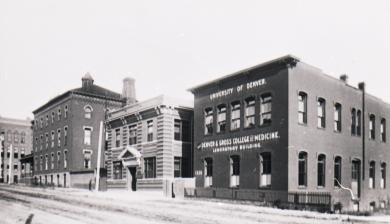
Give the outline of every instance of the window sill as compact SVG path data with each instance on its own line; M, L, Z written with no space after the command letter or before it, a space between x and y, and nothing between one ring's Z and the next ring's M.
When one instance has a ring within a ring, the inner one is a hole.
M320 130L325 131L327 129L324 127L318 127L317 125L317 130Z
M340 131L336 130L333 130L334 133L341 134L342 133L341 129Z
M299 188L297 189L307 189L307 186L301 185L297 187Z
M298 122L298 126L299 125L307 127L309 125L306 123L302 123Z

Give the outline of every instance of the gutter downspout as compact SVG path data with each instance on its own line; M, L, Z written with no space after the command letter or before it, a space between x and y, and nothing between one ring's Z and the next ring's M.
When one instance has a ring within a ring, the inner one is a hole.
M363 188L363 183L365 179L365 157L366 139L365 116L366 112L365 105L365 84L364 82L360 82L358 85L359 88L362 92L362 180L360 184L360 192L359 197L361 197Z

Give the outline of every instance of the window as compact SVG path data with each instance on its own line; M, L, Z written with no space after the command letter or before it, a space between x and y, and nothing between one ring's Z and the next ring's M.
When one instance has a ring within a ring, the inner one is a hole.
M60 161L61 153L59 150L57 153L57 165L58 169L60 166L60 162L61 160Z
M188 121L175 119L174 122L174 140L181 141L190 141L190 129L189 131L190 126Z
M45 170L48 170L48 156L46 153L45 158Z
M147 140L148 142L153 141L153 120L149 120L151 121L147 121Z
M83 150L84 158L84 163L83 161L84 168L89 169L91 168L91 159L92 151L90 150Z
M205 119L204 121L205 125L205 135L208 135L213 133L213 109L211 108L206 108L204 113Z
M123 166L121 161L117 161L113 163L113 179L122 179L122 172Z
M91 140L92 128L88 127L84 127L84 144L87 145L91 145Z
M55 113L53 111L51 114L51 119L52 125L54 122Z
M68 145L67 144L68 138L68 128L66 125L64 128L64 146Z
M49 123L49 115L46 115L46 119L45 126L47 127Z
M212 185L213 169L213 162L212 158L205 158L204 163L204 171L205 181L204 186L207 187L211 187Z
M57 146L60 147L61 147L61 129L58 129L57 132Z
M265 93L267 94L262 94L260 97L260 125L267 125L271 124L272 120L272 115L271 117L272 111L272 95L269 93Z
M360 160L356 160L356 159L352 161L351 178L351 188L353 193L359 197L360 193L359 185L360 183Z
M231 103L231 130L236 130L240 129L240 122L241 124L240 116L240 112L241 112L240 108L241 106L239 101L238 101Z
M43 135L40 135L40 150L44 149L43 148Z
M45 147L47 150L49 143L49 134L47 133L45 133Z
M43 118L40 118L40 127L42 130L43 126Z
M375 161L371 161L369 165L369 187L370 189L374 189L375 187Z
M120 129L115 129L115 147L120 147L120 140L121 136Z
M26 136L26 135L23 131L21 134L21 142L19 143L24 144L25 144Z
M129 126L129 145L133 145L137 144L137 125L133 125Z
M54 134L55 134L54 131L51 131L51 146L53 149L54 145L54 137L55 139Z
M245 120L244 124L245 128L249 128L254 127L256 123L255 120L255 97L250 97L246 99L245 100Z
M65 105L64 112L64 118L67 118L68 116L68 105Z
M174 122L174 140L181 140L181 124L180 120L175 119Z
M341 116L342 108L341 104L337 103L335 103L334 108L334 131L339 132L341 132Z
M181 136L181 140L184 142L191 142L192 135L191 130L192 132L190 121L185 120L181 120L181 131L182 135Z
M271 169L272 165L271 160L271 153L267 152L265 152L260 154L260 187L270 187L271 185Z
M386 142L386 119L382 118L381 121L380 129L381 139L382 142Z
M40 159L40 169L42 172L43 168L43 157L41 154Z
M307 186L307 153L305 152L300 152L298 158L298 185L301 186Z
M58 120L61 120L61 116L62 116L61 112L61 108L59 108L57 113L58 117Z
M51 169L54 169L54 154L52 151L51 156Z
M334 186L336 187L340 187L341 181L342 160L341 157L337 156L336 155L334 162Z
M371 114L369 117L369 139L374 140L375 138L375 115Z
M19 142L19 136L18 132L15 131L14 134L14 142L17 143Z
M175 157L174 160L174 177L180 177L182 176L181 169L182 164L181 162L181 158L179 157Z
M385 189L386 187L386 163L382 163L381 166L381 178L380 185L381 189Z
M351 135L356 135L356 122L357 124L356 109L354 108L352 108L351 113Z
M155 178L156 176L156 158L154 157L150 157L148 158L144 158L144 172L145 178Z
M90 106L88 105L84 107L84 111L85 113L84 117L87 119L91 119L92 115L93 108Z
M307 94L303 92L299 92L298 97L298 122L301 124L307 124Z
M356 124L357 122L356 131L357 136L361 136L361 130L362 124L361 115L361 111L359 110L357 110L357 120Z
M224 105L219 105L217 108L217 113L218 111L217 118L217 133L224 133L226 130L226 105L222 104Z
M238 187L239 185L240 167L240 157L236 155L234 155L230 157L230 187Z
M67 167L67 161L68 157L67 159L68 155L68 151L66 149L64 152L64 169L68 168Z
M321 154L318 156L317 169L317 186L321 187L325 187L325 183L326 167L325 155Z
M325 128L325 107L326 103L325 99L321 98L318 98L317 103L317 127L320 128Z

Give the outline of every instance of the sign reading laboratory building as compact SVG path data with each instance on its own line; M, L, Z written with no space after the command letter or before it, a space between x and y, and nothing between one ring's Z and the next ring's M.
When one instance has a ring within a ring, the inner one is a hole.
M255 149L261 147L261 142L266 141L279 139L280 137L278 131L270 132L244 136L238 137L215 140L203 142L197 148L205 151L210 150L214 153L222 152L241 151Z
M210 100L213 100L218 98L227 96L234 93L235 91L238 93L242 92L244 90L250 90L250 89L262 86L266 84L266 80L264 79L265 78L250 82L249 82L245 84L242 84L238 86L231 88L226 89L210 94Z

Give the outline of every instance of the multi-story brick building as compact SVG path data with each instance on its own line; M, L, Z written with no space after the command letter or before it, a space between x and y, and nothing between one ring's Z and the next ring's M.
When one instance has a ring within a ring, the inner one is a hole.
M0 134L2 141L3 146L0 146L0 182L13 183L18 183L24 181L24 177L30 175L32 171L30 166L28 165L21 164L20 159L24 157L31 152L32 148L32 139L31 120L27 119L25 120L0 117Z
M94 84L93 78L87 73L82 79L82 87L67 91L51 100L34 111L33 146L34 166L34 179L36 183L45 184L49 184L66 187L87 187L90 181L94 180L94 172L97 167L97 163L99 136L99 126L100 122L105 120L106 114L109 109L114 109L122 106L125 101L119 94L101 87ZM103 155L100 162L103 163Z
M202 196L282 202L307 205L326 204L330 206L342 204L345 210L366 210L387 207L390 202L390 193L387 182L390 177L387 166L390 162L390 147L386 124L390 117L390 105L375 97L366 93L364 83L360 83L358 88L348 85L346 75L341 76L339 80L326 75L319 69L304 63L294 56L285 56L189 89L195 96L194 117L194 165L198 195Z
M163 179L169 179L192 176L192 142L193 112L192 103L163 96L159 96L148 100L131 104L117 110L111 111L106 122L108 127L107 134L107 142L106 163L108 175L108 183L109 187L120 187L134 190L139 189L163 189Z

